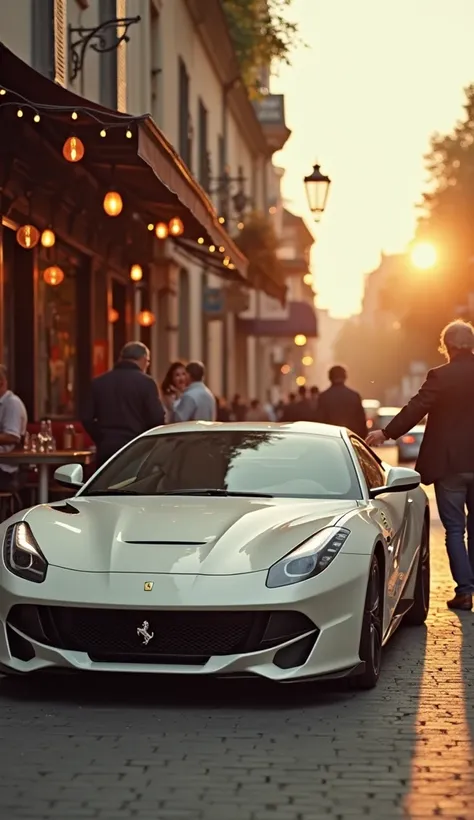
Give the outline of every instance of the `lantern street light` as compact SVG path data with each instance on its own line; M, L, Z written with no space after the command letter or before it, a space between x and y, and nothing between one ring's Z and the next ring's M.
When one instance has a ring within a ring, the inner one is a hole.
M321 173L320 166L318 164L314 165L312 173L304 178L304 181L309 207L314 217L316 222L319 222L325 209L329 192L329 188L331 184L331 179L327 176Z

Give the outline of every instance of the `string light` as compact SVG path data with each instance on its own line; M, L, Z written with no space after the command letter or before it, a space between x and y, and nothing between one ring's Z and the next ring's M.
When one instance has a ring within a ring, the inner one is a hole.
M203 237L199 237L197 241L200 245L204 244L204 240L205 241Z
M148 231L153 231L155 227L153 223L148 223L147 228Z
M306 378L303 376L298 376L296 379L296 384L299 386L304 386L306 383Z
M122 212L123 206L123 201L121 196L118 192L114 191L110 191L106 193L103 202L103 206L104 210L109 216L113 217L118 216Z
M239 230L243 230L244 226L244 223L243 222L239 222L237 225L237 227Z
M210 245L209 247L209 251L210 253L214 253L216 249L217 248L213 245Z
M307 342L307 337L303 334L297 334L294 338L294 342L296 346L298 346L303 347Z
M155 232L155 234L158 239L163 240L167 238L169 233L168 226L166 223L161 222L156 225Z
M225 222L225 217L221 216L218 220L220 224L224 224Z
M155 316L150 310L144 310L137 314L137 320L138 324L142 327L149 327L153 325L155 321Z
M291 367L287 364L285 364L281 366L281 373L284 375L286 375L290 373Z
M85 149L83 142L77 136L70 136L65 142L62 151L64 157L68 162L75 163L80 161L84 157Z
M1 88L0 91L0 95L4 96L6 94L6 90L3 88Z
M131 139L133 135L132 131L129 129L127 129L126 134L125 133L126 138Z
M224 266L229 266L230 262L230 257L226 256L223 261Z
M53 286L57 286L63 282L65 276L63 270L57 265L47 267L43 273L43 278L46 284Z
M309 355L307 355L303 357L301 361L304 366L311 366L313 363L313 357Z
M78 115L76 111L72 112L71 117L73 120L77 120L78 119Z
M34 248L38 244L40 237L40 231L34 226L30 224L26 224L18 229L16 233L16 239L19 245L25 249L29 250Z
M183 223L181 219L177 217L174 218L169 221L169 231L171 235L176 237L182 235L184 231L184 227Z
M135 282L140 282L143 277L143 272L142 268L139 264L135 264L131 266L130 273L130 279Z
M50 248L53 247L56 241L56 237L53 230L48 228L42 232L41 237L41 245L46 248Z
M23 116L23 111L22 109L18 109L17 113L17 117L22 118Z
M39 123L41 118L39 114L36 114L33 119L35 123Z
M104 129L103 128L100 132L100 136L101 138L105 138L107 134L106 130Z
M224 246L220 246L219 248L219 252L222 253L226 252L225 251L225 247Z

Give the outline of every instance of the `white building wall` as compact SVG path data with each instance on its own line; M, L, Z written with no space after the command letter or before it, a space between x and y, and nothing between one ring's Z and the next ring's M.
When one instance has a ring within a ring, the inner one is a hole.
M32 27L31 0L15 0L11 2L4 1L0 3L0 23L1 41L12 51L25 62L31 64L32 62Z

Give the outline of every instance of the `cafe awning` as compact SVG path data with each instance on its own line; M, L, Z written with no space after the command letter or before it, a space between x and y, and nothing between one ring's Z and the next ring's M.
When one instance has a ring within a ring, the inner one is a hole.
M287 317L278 319L246 319L240 321L240 327L248 336L272 338L292 338L297 335L302 334L309 338L318 338L318 332L317 318L315 310L309 303L298 301L289 301L287 308Z
M219 222L213 204L172 146L149 115L138 117L111 110L79 96L49 80L21 60L0 42L0 109L5 105L22 111L21 123L36 129L43 139L61 151L65 140L74 133L85 145L85 155L79 164L94 176L101 190L119 190L124 202L124 208L134 220L139 216L146 222L155 223L178 216L184 224L184 238L192 243L202 238L206 246L223 246L239 276L246 278L247 260Z

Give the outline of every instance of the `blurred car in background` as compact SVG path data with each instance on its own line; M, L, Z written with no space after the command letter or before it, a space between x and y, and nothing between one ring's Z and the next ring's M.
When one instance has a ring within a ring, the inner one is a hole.
M416 426L406 434L398 439L396 443L398 452L398 462L399 464L412 462L417 460L425 430L425 426L421 424Z
M397 407L380 407L373 422L372 430L383 430L395 416L399 413L401 408ZM381 447L394 446L390 441L386 441Z
M367 399L362 401L367 423L367 428L370 432L374 427L374 423L377 417L380 406L380 401L371 399Z

